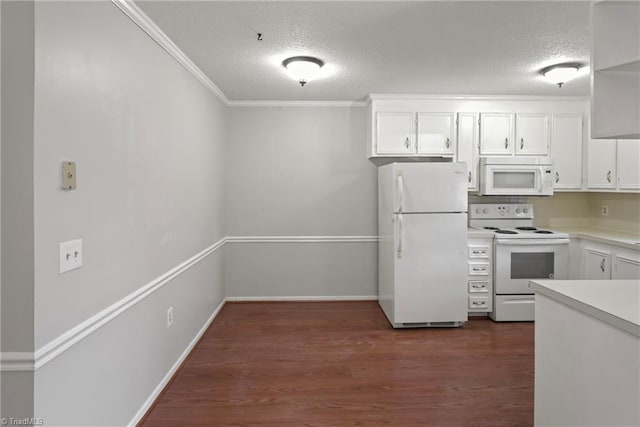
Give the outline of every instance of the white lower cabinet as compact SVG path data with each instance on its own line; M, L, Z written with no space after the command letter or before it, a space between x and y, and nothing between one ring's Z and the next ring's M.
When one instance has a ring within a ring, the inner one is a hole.
M612 280L640 279L640 250L629 249L613 245L608 245L603 243L584 240L583 248L582 278L588 280Z
M640 254L622 253L617 253L614 257L614 264L612 272L612 279L617 280L636 280L640 279Z
M478 238L470 237L468 240L468 309L469 313L484 313L493 311L493 281L491 265L492 265L492 238Z
M611 279L611 253L607 251L599 250L590 247L586 247L584 251L584 278L588 280L606 280Z

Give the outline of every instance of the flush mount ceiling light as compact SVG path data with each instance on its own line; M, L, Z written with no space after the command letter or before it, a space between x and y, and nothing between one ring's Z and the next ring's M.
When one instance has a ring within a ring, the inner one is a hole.
M575 63L566 63L562 64L558 64L547 67L541 70L540 73L548 80L556 84L560 87L565 83L570 80L576 77L581 67L581 64Z
M309 81L316 77L324 63L320 60L314 57L306 56L298 56L285 59L282 64L293 77L303 86Z

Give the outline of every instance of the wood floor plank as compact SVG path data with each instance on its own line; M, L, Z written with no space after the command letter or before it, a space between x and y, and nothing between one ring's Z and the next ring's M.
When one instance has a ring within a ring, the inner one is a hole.
M534 336L533 323L497 323L481 318L472 319L461 329L392 329L376 302L364 302L230 303L225 306L181 368L139 425L146 426L301 426L470 426L533 426Z

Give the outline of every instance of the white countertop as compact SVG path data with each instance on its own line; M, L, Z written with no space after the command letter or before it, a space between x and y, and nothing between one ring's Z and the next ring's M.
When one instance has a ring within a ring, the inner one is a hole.
M592 227L550 227L549 228L562 232L568 233L571 238L580 238L590 240L607 244L611 244L631 249L640 250L640 234L630 233Z
M491 240L494 236L494 232L479 229L468 227L468 235L469 237L482 238L491 238Z
M537 294L541 294L630 333L640 338L640 280L536 280L528 282L530 286Z
M634 250L640 251L640 234L631 233L593 227L573 227L551 226L540 226L540 228L548 228L560 232L568 233L570 238L578 238L606 244L614 245ZM494 234L489 231L468 227L468 236L478 238L493 238Z

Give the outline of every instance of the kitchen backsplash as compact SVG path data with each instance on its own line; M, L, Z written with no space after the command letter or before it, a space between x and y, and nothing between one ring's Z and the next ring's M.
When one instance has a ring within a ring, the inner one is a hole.
M594 227L605 228L640 234L640 193L588 193L589 197L589 225ZM602 206L608 206L608 216L602 216Z
M558 192L550 197L484 197L469 195L469 203L533 203L535 214L535 225L547 227L595 227L640 234L640 193L592 193L580 192L572 193ZM602 216L602 206L608 206L608 216Z

